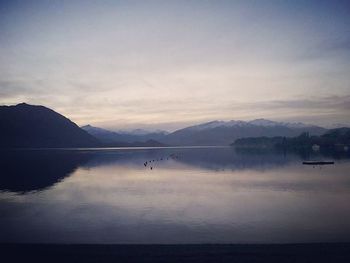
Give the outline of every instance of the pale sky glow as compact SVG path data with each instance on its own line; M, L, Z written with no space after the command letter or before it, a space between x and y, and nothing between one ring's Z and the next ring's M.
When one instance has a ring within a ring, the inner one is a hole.
M16 104L22 102L44 105L61 113L81 125L88 124L114 129L133 128L158 128L172 130L188 125L217 119L221 120L267 118L274 120L299 121L321 125L336 123L350 124L350 3L346 1L275 1L0 1L0 104Z

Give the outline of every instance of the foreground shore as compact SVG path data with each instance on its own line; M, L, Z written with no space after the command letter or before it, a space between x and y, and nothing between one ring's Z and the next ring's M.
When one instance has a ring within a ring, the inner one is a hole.
M22 244L0 244L0 250L2 262L350 262L350 243L332 243L330 244L297 244L275 245L170 245L76 245Z

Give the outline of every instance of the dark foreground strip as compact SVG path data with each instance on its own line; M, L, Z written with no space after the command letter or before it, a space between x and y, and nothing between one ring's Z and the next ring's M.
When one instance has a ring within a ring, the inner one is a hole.
M211 262L298 262L350 262L350 243L334 243L330 244L299 244L277 245L53 245L31 244L0 244L0 261L5 262L111 262L165 262L169 263L176 262L196 262L200 263Z

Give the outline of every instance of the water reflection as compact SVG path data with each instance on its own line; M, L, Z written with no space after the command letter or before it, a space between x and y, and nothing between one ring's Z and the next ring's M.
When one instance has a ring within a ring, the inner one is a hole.
M87 154L83 154L80 152L64 151L32 150L34 151L22 150L14 150L10 151L0 151L0 164L2 177L0 175L0 190L4 190L24 193L30 191L40 190L50 186L68 176L80 166L87 162L92 156Z
M51 152L58 163L70 160L70 168L60 168L58 164L53 168L61 173L61 179L50 180L51 188L47 184L34 188L47 187L38 191L19 194L15 187L0 194L0 242L108 243L260 243L350 241L350 208L347 203L350 198L350 179L347 173L350 167L348 160L337 160L336 165L318 168L301 165L300 156L292 154L267 153L261 154L236 153L231 147L217 149L190 149L79 151ZM27 170L27 175L43 177L38 168ZM47 153L41 153L32 160L48 160ZM143 162L153 160L154 170L144 167ZM172 154L175 158L169 158Z
M157 169L160 167L170 169L182 169L182 165L190 166L212 171L256 170L261 171L268 170L293 164L301 164L302 160L306 160L313 159L322 160L326 158L336 159L338 163L347 160L346 156L325 155L311 152L300 154L294 152L260 151L245 149L236 149L229 147L220 147L218 148L176 148L154 149L94 149L86 150L82 149L58 150L22 150L0 151L0 164L3 176L0 177L0 190L21 193L25 193L31 191L39 191L51 186L69 176L78 168L91 169L101 166L127 166L134 169L144 168L147 169Z

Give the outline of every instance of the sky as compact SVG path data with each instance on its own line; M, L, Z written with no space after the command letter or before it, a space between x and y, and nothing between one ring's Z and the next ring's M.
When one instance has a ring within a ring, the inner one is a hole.
M80 125L88 124L109 129L163 129L171 131L186 126L214 120L248 120L263 118L279 121L302 122L325 126L339 123L350 124L350 1L301 1L297 0L229 1L73 1L20 1L0 1L0 105L10 105L24 102L52 108Z

